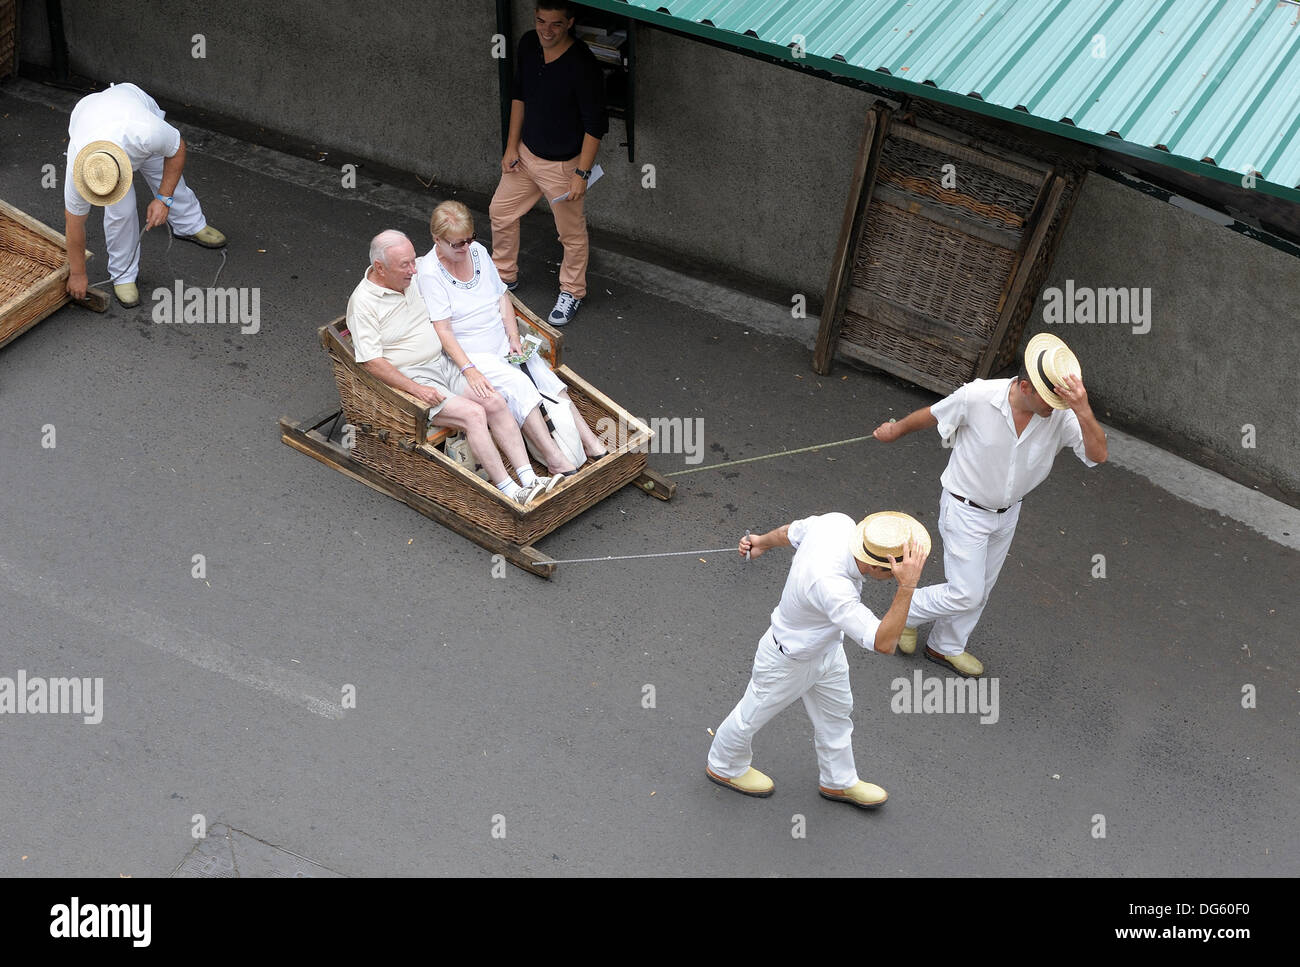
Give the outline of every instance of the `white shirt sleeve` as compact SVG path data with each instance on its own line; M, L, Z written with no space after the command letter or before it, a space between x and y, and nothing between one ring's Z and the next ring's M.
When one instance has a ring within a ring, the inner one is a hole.
M488 291L493 292L497 298L504 294L507 290L505 285L502 281L487 249L478 242L471 243L480 249L480 264L484 266L483 271L483 281L487 283Z
M453 314L450 297L446 287L438 277L439 270L436 264L437 254L431 250L420 262L416 280L431 321L450 320Z
M69 155L65 173L64 197L65 209L70 213L77 216L87 216L90 212L92 205L82 197L76 189L73 177L73 165L74 157Z
M1089 459L1086 453L1086 446L1077 416L1072 410L1067 410L1063 419L1061 435L1063 445L1071 448L1080 461L1091 467L1098 466L1096 462Z
M806 535L810 519L806 518L792 522L789 526L787 531L787 535L793 548L798 548Z
M931 413L938 422L937 430L944 442L951 442L958 428L966 422L967 414L969 383L959 388L943 400L931 406Z
M867 650L874 650L874 639L880 622L871 610L864 605L852 583L842 578L824 577L817 580L809 590L809 597L845 635L857 641Z
M164 158L172 158L180 148L181 136L178 130L161 119L150 114L141 118L124 139L122 146L131 157L149 157L160 156Z
M356 362L361 363L383 357L383 348L378 327L378 322L372 306L367 300L360 300L355 295L349 301L347 312L347 325L351 334Z

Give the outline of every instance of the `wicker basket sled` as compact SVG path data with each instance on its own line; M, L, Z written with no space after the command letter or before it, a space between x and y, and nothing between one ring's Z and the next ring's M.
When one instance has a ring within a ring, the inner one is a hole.
M67 260L65 237L32 217L0 200L0 346L4 346L72 300L65 287L70 270ZM86 298L78 303L99 312L107 310L109 296L98 289L88 288Z
M586 463L559 488L523 507L444 452L456 432L429 425L427 404L380 381L356 362L344 317L318 329L320 340L330 357L340 396L340 408L306 421L280 420L282 442L400 501L525 570L550 578L557 564L530 545L629 483L664 501L675 494L675 484L648 468L646 455L653 431L562 363L562 336L512 296L522 337L532 330L544 341L540 351L567 387L569 396L588 425L597 431L606 417L620 428L617 443L601 461Z

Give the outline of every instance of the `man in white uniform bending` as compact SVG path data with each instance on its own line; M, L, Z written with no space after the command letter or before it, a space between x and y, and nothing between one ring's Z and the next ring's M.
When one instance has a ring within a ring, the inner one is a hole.
M141 171L154 197L146 209L145 230L170 222L175 237L213 249L226 245L226 236L207 224L198 200L183 178L187 147L178 130L164 121L164 113L150 96L133 84L124 83L82 98L72 111L69 124L68 163L64 185L65 225L70 273L66 288L73 297L83 299L88 285L85 258L85 223L92 206L104 206L109 271L117 300L127 308L137 305L140 231L133 181L134 170Z
M445 354L424 303L412 281L417 271L415 249L404 233L388 229L371 240L369 268L349 299L346 319L353 343L355 360L382 382L412 395L429 405L433 424L463 430L473 452L496 486L506 497L524 505L546 491L552 480L538 478L532 469L519 430L504 399L494 392L479 400L465 397L468 387L463 375ZM507 473L494 440L515 468L521 485L516 485Z
M970 678L983 674L984 664L967 651L967 644L996 582L1014 536L1022 498L1048 476L1057 452L1068 445L1088 467L1107 460L1106 434L1092 413L1076 358L1058 337L1040 333L1030 340L1025 352L1025 374L1012 379L971 381L935 405L916 410L901 421L882 423L874 432L875 438L888 443L916 430L934 427L953 449L942 478L939 525L944 545L945 583L924 588L916 593L898 651L910 655L916 648L916 625L933 620L925 657Z
M905 514L889 512L871 515L858 524L845 514L833 513L798 520L762 535L748 535L740 541L739 552L754 559L775 546L797 547L780 602L771 615L771 624L758 643L750 681L743 697L719 728L709 751L706 774L710 781L749 796L766 797L773 793L774 781L751 765L753 737L763 725L800 697L813 724L820 773L819 792L824 798L872 809L887 800L884 788L858 779L851 744L852 696L843 640L846 633L867 649L891 655L905 624L909 604L931 545L924 527ZM865 575L877 580L897 579L898 588L884 619L878 619L860 600Z

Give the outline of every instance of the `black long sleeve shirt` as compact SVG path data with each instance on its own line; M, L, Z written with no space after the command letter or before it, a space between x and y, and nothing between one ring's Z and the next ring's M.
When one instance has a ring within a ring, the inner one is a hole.
M586 44L575 38L566 51L550 64L545 63L542 47L535 31L530 31L521 38L518 47L512 93L512 99L524 102L525 108L521 140L537 156L550 161L566 161L580 155L585 134L601 139L608 129L608 120L605 107L603 73L599 63Z

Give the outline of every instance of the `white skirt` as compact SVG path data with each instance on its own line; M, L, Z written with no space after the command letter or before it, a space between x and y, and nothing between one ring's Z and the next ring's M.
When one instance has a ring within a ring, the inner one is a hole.
M468 352L469 358L506 401L517 424L521 425L531 412L547 397L548 406L565 405L567 401L559 395L566 387L550 368L543 357L535 356L526 363L531 378L518 366L509 363L496 354Z

